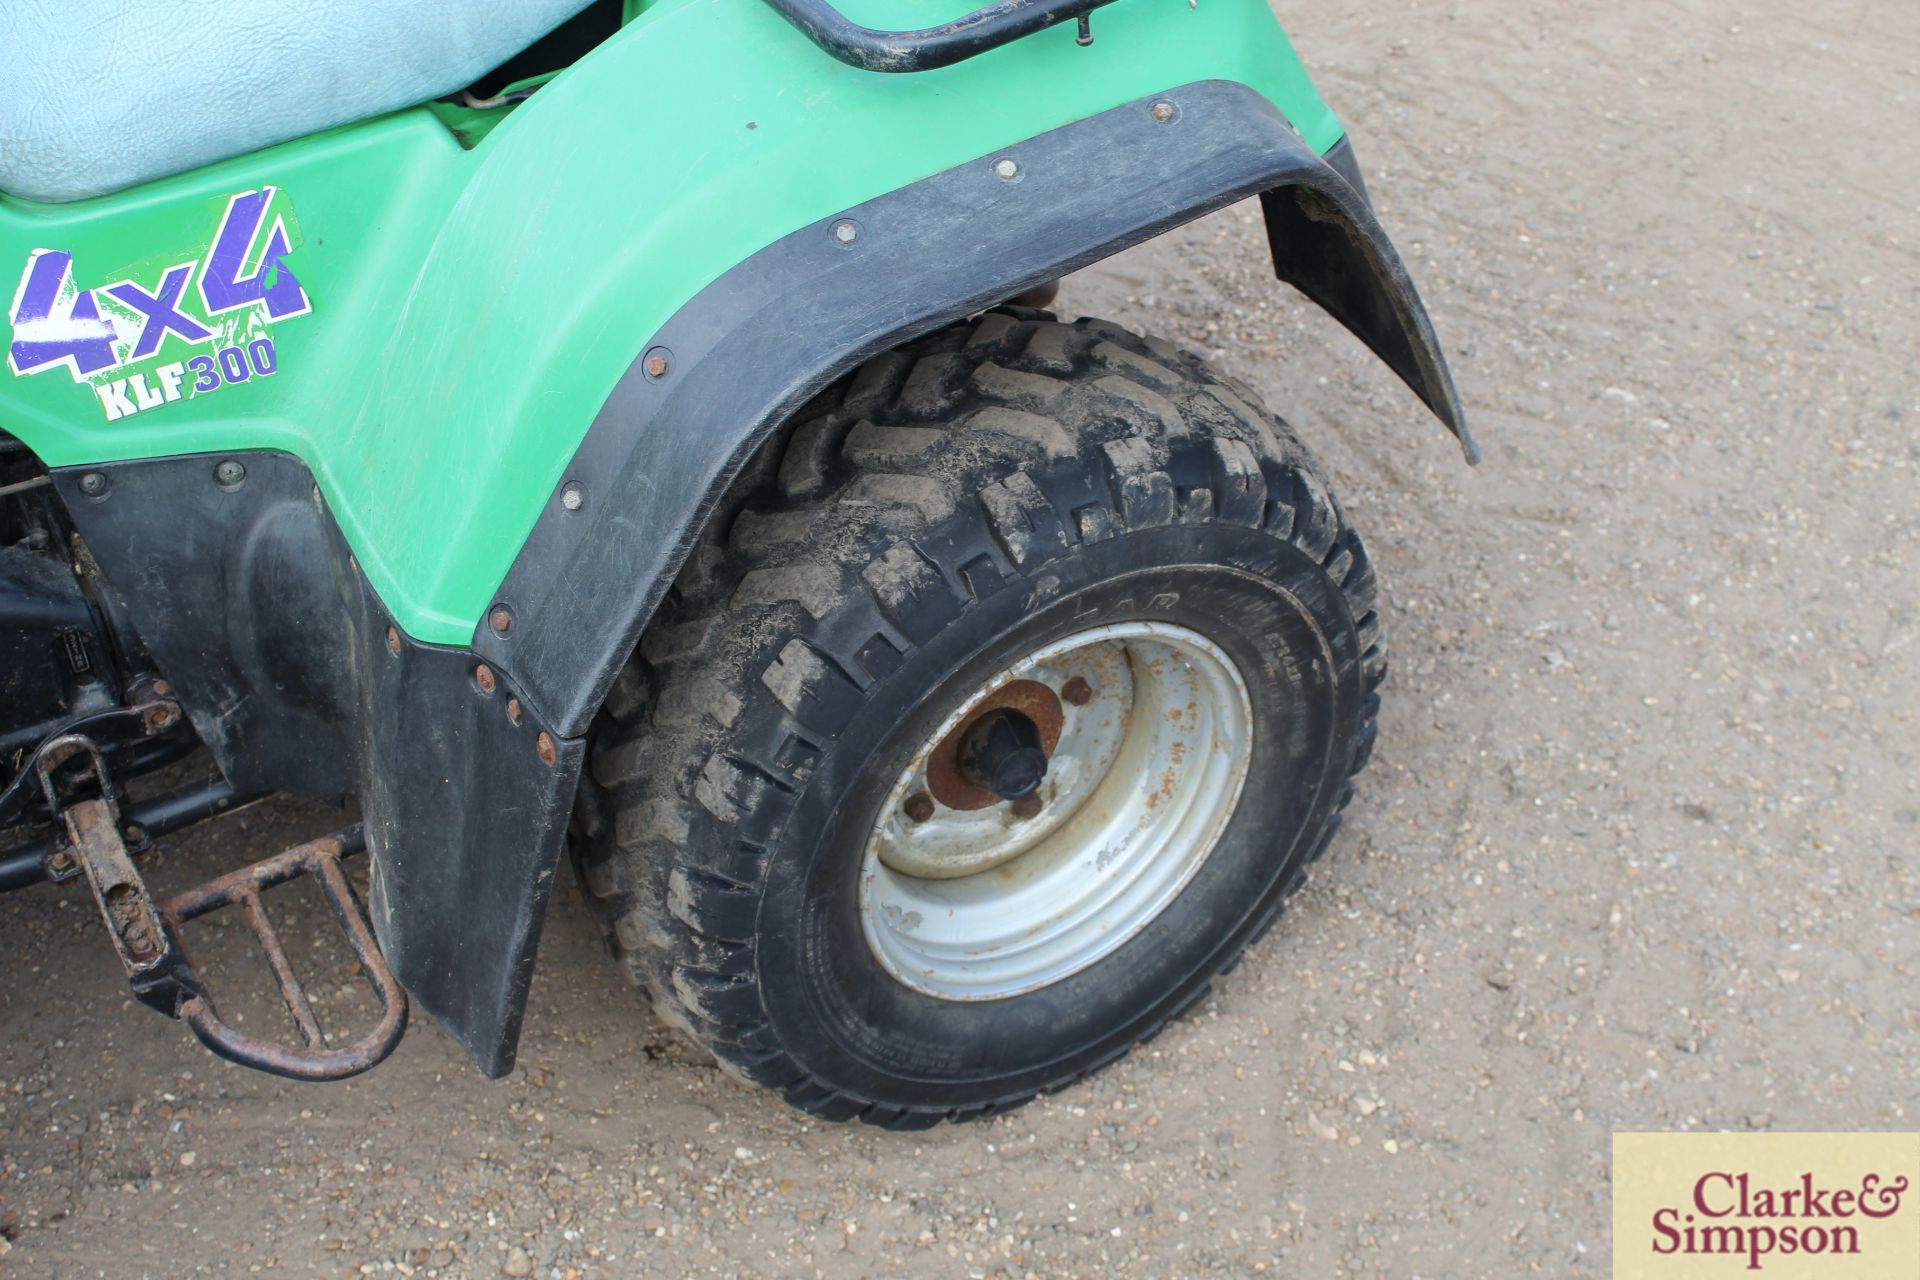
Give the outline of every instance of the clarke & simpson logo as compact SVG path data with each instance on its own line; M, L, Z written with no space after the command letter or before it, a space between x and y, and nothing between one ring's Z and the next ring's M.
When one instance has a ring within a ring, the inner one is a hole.
M1904 1176L1887 1179L1873 1172L1861 1176L1857 1189L1817 1187L1811 1172L1803 1173L1798 1185L1776 1190L1770 1187L1753 1188L1750 1174L1712 1171L1696 1179L1687 1205L1662 1207L1652 1215L1653 1253L1661 1255L1744 1255L1749 1270L1761 1270L1769 1255L1861 1255L1860 1225L1848 1219L1886 1219L1898 1211L1909 1180Z
M1828 1276L1836 1280L1913 1280L1920 1275L1920 1211L1909 1194L1920 1171L1920 1134L1688 1134L1616 1134L1614 1138L1614 1255L1616 1280L1658 1280L1763 1274L1773 1280Z

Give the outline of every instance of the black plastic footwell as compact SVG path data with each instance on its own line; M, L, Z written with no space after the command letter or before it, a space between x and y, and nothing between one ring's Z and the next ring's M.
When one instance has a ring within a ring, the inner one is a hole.
M422 645L405 636L368 586L304 464L287 454L246 453L120 462L53 473L88 546L226 777L241 792L285 790L330 801L358 797L371 865L370 918L386 962L416 1004L437 1019L490 1077L510 1072L539 934L571 809L584 744L543 722L510 675L463 648ZM97 469L110 477L99 497L81 490L80 476ZM215 468L239 462L245 477L238 485L216 483Z

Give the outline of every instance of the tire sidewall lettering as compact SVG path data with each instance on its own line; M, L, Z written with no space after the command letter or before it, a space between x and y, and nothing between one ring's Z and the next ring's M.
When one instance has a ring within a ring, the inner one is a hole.
M785 851L770 873L761 911L768 1012L793 1055L818 1074L855 1093L882 1086L861 1076L909 1074L969 1082L980 1073L1044 1078L1066 1057L1097 1055L1138 1035L1140 1026L1212 973L1217 952L1238 945L1333 809L1353 743L1338 727L1356 722L1361 690L1356 638L1345 610L1319 568L1290 545L1244 528L1201 526L1141 531L1073 552L1034 571L1062 582L1057 601L1035 614L1023 608L1034 592L1034 578L1010 575L1000 592L971 608L867 693L867 701L766 838ZM1218 846L1178 898L1136 937L1094 965L1051 986L1001 1001L955 1003L913 992L887 976L866 948L854 904L861 851L878 802L914 747L971 687L1040 645L1085 627L1090 603L1102 621L1151 617L1197 629L1228 651L1255 688L1255 776L1269 781L1249 790ZM1268 626L1223 627L1221 613L1259 607Z

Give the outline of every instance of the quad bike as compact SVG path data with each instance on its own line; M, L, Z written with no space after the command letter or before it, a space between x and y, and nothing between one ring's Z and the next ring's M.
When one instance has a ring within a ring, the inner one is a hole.
M930 0L854 5L865 26L821 0L540 0L467 8L433 0L305 7L280 30L243 3L16 5L0 22L0 263L16 271L0 416L0 884L84 880L139 997L231 1060L305 1080L351 1076L389 1053L417 1004L495 1078L511 1069L544 910L568 845L614 950L660 1013L734 1071L813 1113L906 1128L1000 1111L1101 1067L1160 1030L1265 932L1327 845L1373 746L1385 658L1372 564L1310 455L1251 389L1162 340L1013 304L1068 272L1248 196L1259 195L1276 273L1352 330L1474 451L1428 316L1369 204L1351 148L1265 5L1246 0L1004 0L960 17ZM135 861L167 832L279 790L358 806L359 825L157 900ZM261 903L300 875L318 879L381 1002L380 1023L356 1040L320 1024ZM232 905L256 928L301 1038L281 1043L230 1024L184 945L187 921ZM135 801L127 783L204 747L220 776ZM341 864L364 849L365 901Z

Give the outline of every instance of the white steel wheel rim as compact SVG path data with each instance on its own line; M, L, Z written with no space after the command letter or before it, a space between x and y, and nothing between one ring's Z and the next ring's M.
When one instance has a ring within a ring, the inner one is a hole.
M1252 755L1252 710L1245 683L1226 654L1198 632L1168 623L1141 621L1096 627L1048 644L985 683L929 736L896 780L866 841L858 893L863 932L874 956L895 979L920 992L956 1002L1000 999L1040 989L1087 968L1131 939L1171 903L1212 853L1238 804ZM1060 697L1062 720L1033 816L1017 816L1010 801L964 811L930 801L929 759L946 737L1012 681L1036 681L1059 693L1077 677L1086 682L1083 705Z

